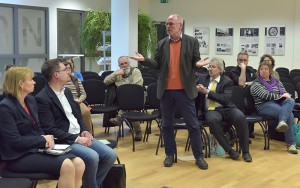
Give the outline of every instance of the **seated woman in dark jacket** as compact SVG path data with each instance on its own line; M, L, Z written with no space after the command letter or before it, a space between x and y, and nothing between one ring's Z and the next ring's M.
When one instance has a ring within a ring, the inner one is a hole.
M5 162L6 168L12 171L24 173L37 173L41 172L45 173L49 173L59 177L58 182L58 188L71 188L80 187L81 180L85 167L84 162L79 158L72 154L66 154L57 156L40 153L38 151L39 149L50 148L54 146L54 137L51 135L45 135L43 131L40 128L40 124L38 116L38 108L35 99L29 93L33 92L35 83L33 79L34 74L28 67L11 67L6 73L3 88L7 95L0 103L0 148L1 160Z

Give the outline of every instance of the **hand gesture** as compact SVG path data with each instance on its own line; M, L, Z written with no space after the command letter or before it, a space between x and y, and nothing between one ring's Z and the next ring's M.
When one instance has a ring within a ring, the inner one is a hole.
M87 146L91 146L92 144L93 136L87 131L83 131L81 134L81 136L88 139Z
M244 63L239 63L239 67L243 70L247 69L246 68L246 64Z
M197 85L197 89L200 93L205 94L206 94L210 91L201 84L199 84Z
M129 56L127 57L140 62L146 61L145 60L144 56L140 54L137 52L135 52L136 56Z
M286 93L282 94L280 98L291 98L291 95L289 93Z
M208 62L209 57L204 58L203 60L199 60L196 64L196 68L197 67L199 68L205 66L209 64L209 60Z
M54 146L55 142L54 144L54 139L53 135L43 135L43 137L44 137L46 141L45 148L50 148L50 149Z
M78 137L77 143L88 147L89 146L91 145L89 139L85 137Z
M125 73L126 72L122 69L120 69L116 71L116 74L119 75L124 75Z

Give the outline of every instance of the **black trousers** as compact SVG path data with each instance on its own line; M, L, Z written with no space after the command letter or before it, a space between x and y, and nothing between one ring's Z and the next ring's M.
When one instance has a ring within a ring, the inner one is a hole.
M237 132L237 136L239 137L239 143L243 153L248 153L249 151L249 133L245 115L238 109L236 108L224 108L220 107L213 110L206 111L205 116L209 126L211 132L215 137L219 143L223 148L226 152L232 150L231 146L224 133L224 129L222 126L222 121L223 121L227 122L228 126L233 125L234 125Z

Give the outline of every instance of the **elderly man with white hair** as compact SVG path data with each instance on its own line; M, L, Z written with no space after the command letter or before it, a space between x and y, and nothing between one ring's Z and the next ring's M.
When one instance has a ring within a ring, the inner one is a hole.
M239 140L240 148L241 146L244 161L248 162L252 162L252 158L249 152L249 136L247 124L245 115L232 103L231 98L233 87L233 81L221 75L224 70L224 61L219 58L211 58L209 66L209 75L200 76L197 82L197 88L201 99L200 102L200 108L203 112L208 123L211 132L215 137L219 143L223 148L229 155L231 159L235 160L239 158L240 154L231 148L230 144L226 137L225 137L222 125L222 121L226 121L228 125L234 125L236 129Z

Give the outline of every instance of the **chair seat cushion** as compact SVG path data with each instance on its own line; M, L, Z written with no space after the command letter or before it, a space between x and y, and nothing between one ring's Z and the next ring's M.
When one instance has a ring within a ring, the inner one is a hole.
M91 106L92 110L91 108L91 113L94 114L107 113L115 111L116 111L119 109L115 106L106 106L99 105L95 106Z

